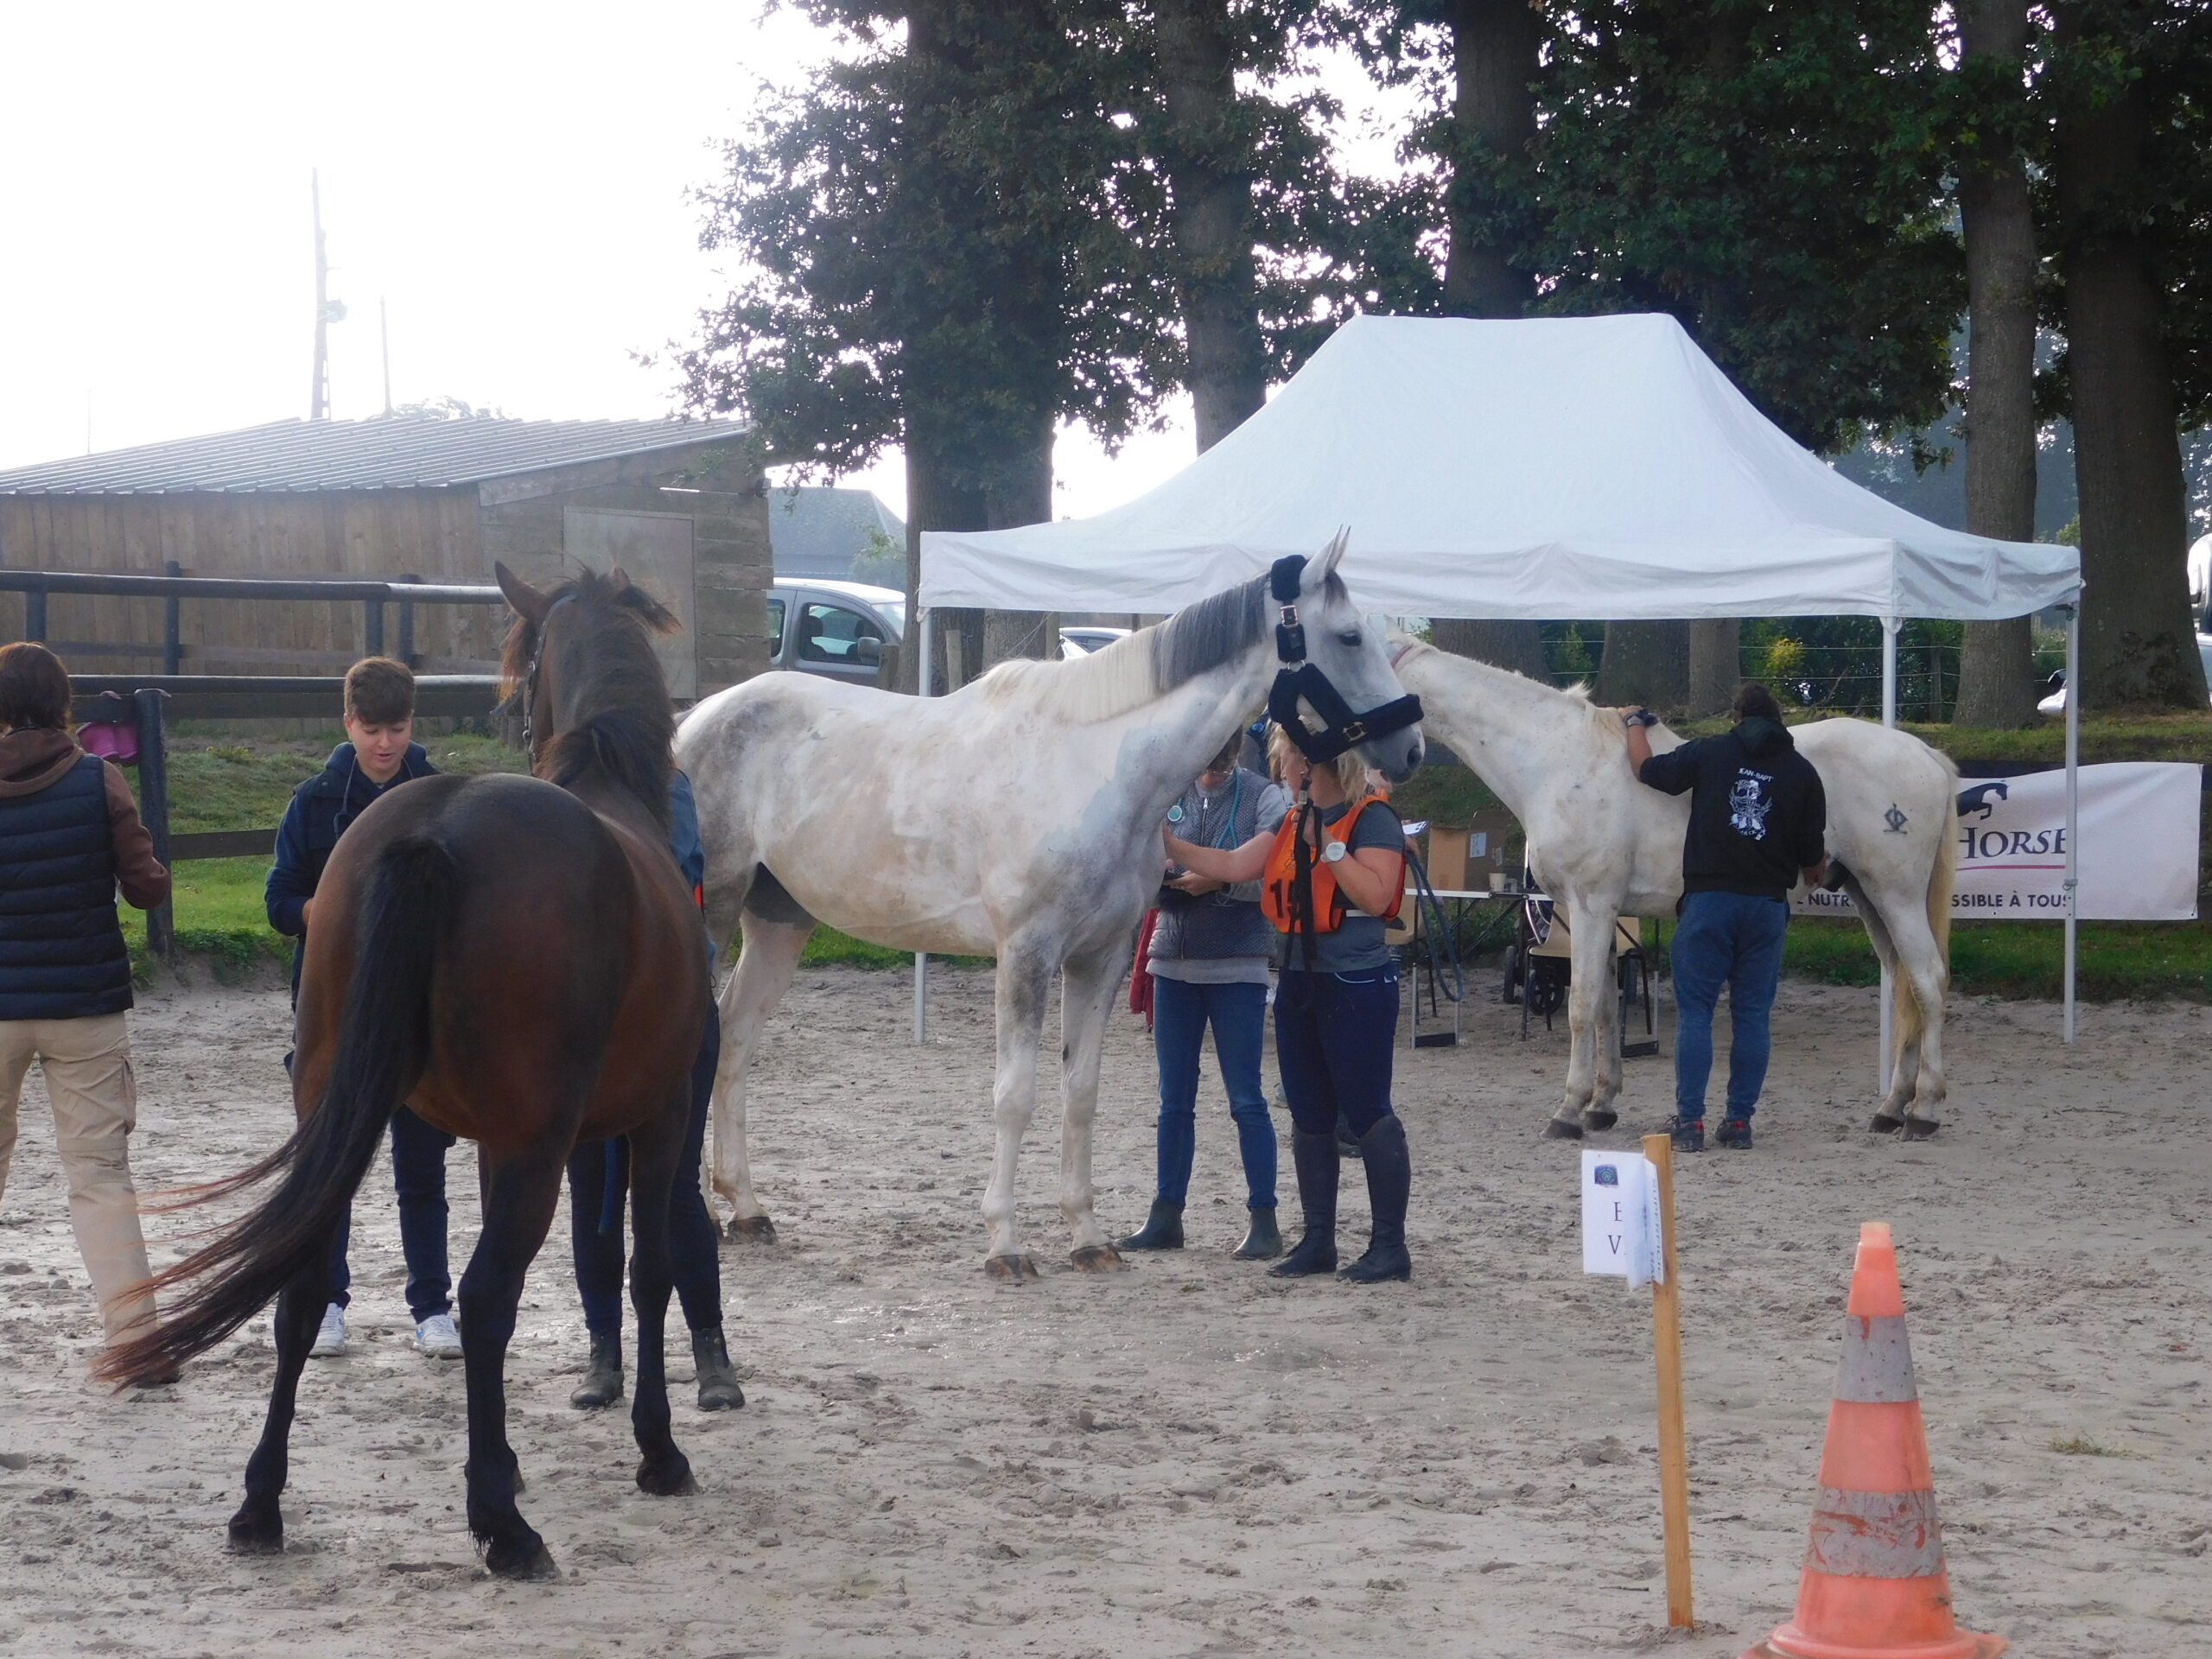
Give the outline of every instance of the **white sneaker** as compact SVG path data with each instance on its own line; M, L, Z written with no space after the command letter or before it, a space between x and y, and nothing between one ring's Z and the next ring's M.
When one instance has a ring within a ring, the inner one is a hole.
M460 1359L464 1351L454 1319L449 1313L440 1313L417 1325L412 1344L416 1351L428 1357L447 1360Z
M327 1306L309 1353L311 1357L327 1357L342 1356L346 1351L346 1324L343 1307L334 1303Z

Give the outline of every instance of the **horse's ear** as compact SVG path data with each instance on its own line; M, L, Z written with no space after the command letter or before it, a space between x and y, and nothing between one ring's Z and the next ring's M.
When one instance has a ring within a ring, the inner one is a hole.
M1337 534L1317 556L1308 561L1301 575L1301 590L1309 594L1319 593L1329 577L1334 574L1348 543L1349 526L1340 527Z
M495 562L494 572L497 583L512 609L533 626L541 626L550 607L545 595L518 577L502 563Z

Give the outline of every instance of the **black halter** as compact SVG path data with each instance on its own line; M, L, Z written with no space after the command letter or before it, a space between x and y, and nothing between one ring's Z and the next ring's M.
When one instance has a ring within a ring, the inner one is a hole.
M1296 555L1276 561L1270 570L1270 594L1281 609L1276 632L1277 656L1282 665L1272 684L1267 711L1310 762L1332 761L1349 749L1419 723L1423 711L1418 696L1409 694L1361 714L1355 712L1318 666L1306 660L1306 638L1297 604L1305 556ZM1314 709L1325 723L1319 731L1308 729L1299 712L1301 699Z
M540 664L552 615L563 606L569 602L576 595L572 592L562 595L549 607L543 620L537 626L537 638L521 689L522 740L526 759L533 768L537 759L533 741L533 711Z

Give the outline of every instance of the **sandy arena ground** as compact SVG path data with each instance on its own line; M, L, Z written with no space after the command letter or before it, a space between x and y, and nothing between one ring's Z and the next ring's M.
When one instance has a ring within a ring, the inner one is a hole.
M653 1501L635 1491L627 1415L568 1408L582 1342L560 1221L528 1293L508 1376L526 1508L567 1575L557 1586L504 1586L481 1575L461 1522L461 1376L410 1352L388 1169L379 1164L357 1206L353 1353L311 1365L295 1441L286 1556L234 1560L221 1548L270 1369L265 1319L193 1368L181 1387L116 1399L84 1380L94 1330L36 1084L0 1227L0 1655L1068 1655L1566 1656L1651 1646L1729 1659L1791 1609L1858 1221L1894 1221L1961 1615L2034 1657L2201 1656L2212 1635L2204 1074L2212 1015L2194 1006L2089 1008L2069 1052L2047 1006L1969 1002L1953 1010L1951 1124L1936 1143L1904 1147L1864 1135L1875 1007L1872 994L1786 986L1758 1150L1688 1160L1681 1180L1698 1631L1669 1642L1661 1577L1648 1310L1618 1282L1580 1276L1573 1149L1536 1138L1561 1076L1565 1030L1519 1045L1495 1002L1471 1006L1468 1046L1403 1055L1398 1095L1416 1154L1412 1286L1286 1285L1227 1256L1243 1219L1232 1135L1217 1084L1204 1097L1188 1252L1103 1278L1068 1271L1056 1205L1057 1102L1033 1129L1022 1167L1023 1222L1047 1277L1024 1288L985 1281L977 1205L988 1150L988 977L939 973L930 1050L910 1047L906 979L838 970L802 976L759 1071L755 1169L784 1242L725 1250L725 1297L749 1407L715 1418L690 1408L689 1352L671 1361L699 1497ZM142 1187L227 1173L284 1132L283 993L170 993L137 1014ZM1117 1014L1109 1049L1097 1166L1109 1227L1141 1220L1152 1170L1147 1039ZM1633 1061L1619 1146L1669 1111L1666 1061ZM465 1257L475 1206L463 1152L454 1169L456 1257ZM1347 1166L1348 1236L1364 1240L1364 1189Z

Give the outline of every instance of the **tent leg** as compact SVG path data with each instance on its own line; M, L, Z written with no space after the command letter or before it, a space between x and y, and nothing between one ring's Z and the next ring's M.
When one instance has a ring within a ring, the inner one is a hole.
M917 692L921 698L931 696L933 688L932 618L930 610L918 607L914 620L918 642L917 660ZM926 952L914 953L913 1005L913 1041L918 1046L926 1043L926 1023L928 958Z
M2076 956L2077 947L2079 721L2081 704L2078 669L2079 606L2067 607L2066 645L2065 764L2067 789L2066 857L2064 881L2063 1041L2070 1045L2076 1037Z
M1882 716L1884 727L1892 728L1897 724L1897 645L1903 619L1891 615L1881 618L1883 631L1883 665ZM1879 1052L1878 1061L1878 1086L1881 1098L1886 1099L1891 1084L1890 1061L1893 1014L1891 970L1885 966L1880 978Z

